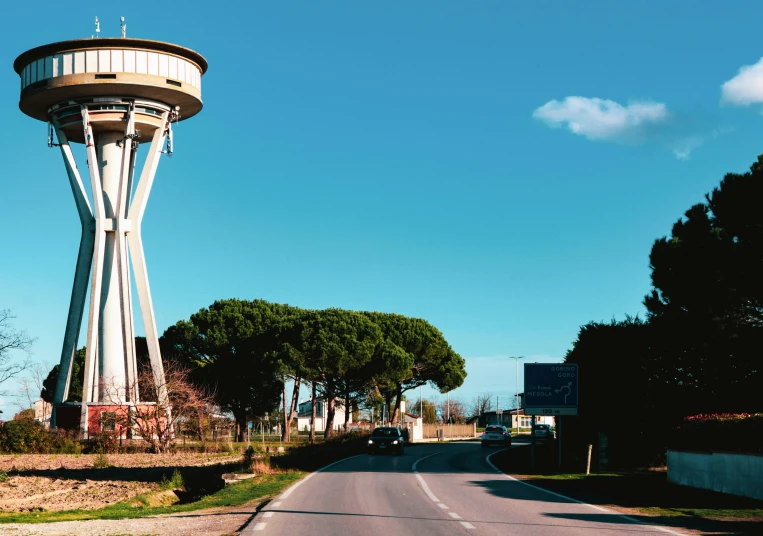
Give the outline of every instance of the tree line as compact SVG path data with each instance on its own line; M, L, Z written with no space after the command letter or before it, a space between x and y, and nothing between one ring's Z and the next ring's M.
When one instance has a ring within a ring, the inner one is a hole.
M627 316L623 321L591 322L582 327L572 348L566 355L565 362L580 364L579 419L569 419L570 425L577 428L582 442L596 442L596 432L611 433L611 448L621 449L623 459L637 459L640 452L652 456L663 455L670 428L686 416L707 413L753 413L763 411L763 400L757 391L763 380L762 358L763 336L763 217L759 202L763 197L763 159L762 155L745 174L728 173L702 203L695 204L674 224L670 235L655 240L649 256L652 288L643 300L647 313L645 319Z
M360 312L338 309L313 310L259 300L226 299L218 301L168 328L160 339L163 362L188 369L190 381L214 398L217 404L234 416L237 440L244 441L248 420L274 411L282 397L284 421L281 438L288 442L292 420L296 418L300 389L307 384L313 397L324 398L326 407L325 436L332 437L338 404L346 404L345 419L349 418L350 410L363 405L384 404L393 423L400 421L400 406L406 392L427 384L444 393L459 387L466 377L465 361L448 343L441 332L425 320L392 313ZM81 400L84 357L84 349L80 349L75 358L69 400ZM56 365L46 379L42 393L43 399L52 400L58 369ZM136 355L139 368L148 362L145 340L136 339ZM294 382L291 396L286 392L288 380ZM147 385L140 392L150 391Z

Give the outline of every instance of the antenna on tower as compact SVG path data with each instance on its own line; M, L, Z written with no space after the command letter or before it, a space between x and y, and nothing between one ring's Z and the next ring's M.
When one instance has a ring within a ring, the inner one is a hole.
M95 18L95 37L97 38L99 37L100 29L100 25L97 15Z
M124 38L126 37L126 28L125 17L121 15L120 19L121 37Z

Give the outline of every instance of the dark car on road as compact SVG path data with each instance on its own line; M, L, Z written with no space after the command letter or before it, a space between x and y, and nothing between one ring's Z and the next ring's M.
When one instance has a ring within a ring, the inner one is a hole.
M404 445L405 441L402 432L398 428L392 427L379 427L374 429L368 440L368 454L387 452L393 452L400 455L404 454Z
M497 444L506 447L510 447L512 442L511 435L505 426L494 425L490 425L485 428L481 437L481 444L484 448L492 444Z
M543 443L552 441L554 438L554 433L550 426L546 424L538 424L533 427L532 435L536 443Z

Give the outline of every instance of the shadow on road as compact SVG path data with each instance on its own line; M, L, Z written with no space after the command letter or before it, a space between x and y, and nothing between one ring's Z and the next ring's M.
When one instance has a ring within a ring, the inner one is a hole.
M520 482L502 478L490 480L476 480L469 482L474 486L480 487L489 493L495 496L507 499L515 500L553 502L564 503L570 503L570 501L549 493L528 486Z
M629 515L628 517L641 523L679 529L687 529L697 531L701 534L711 534L715 536L758 536L763 532L763 528L760 522L740 520L710 520L693 516L657 516ZM557 513L546 513L545 516L556 519L566 519L579 521L630 525L633 522L617 514L596 513L586 514Z
M518 527L516 526L534 527L575 528L580 529L580 525L567 525L559 523L534 523L502 521L490 521L482 519L451 519L440 517L405 516L399 515L369 514L351 512L347 513L341 512L298 510L290 510L278 509L277 512L287 514L327 516L363 518L395 519L405 520L428 521L442 523L459 523L462 521L467 521L473 523L495 526ZM649 534L654 533L651 528L633 524L631 529L621 529L622 532Z

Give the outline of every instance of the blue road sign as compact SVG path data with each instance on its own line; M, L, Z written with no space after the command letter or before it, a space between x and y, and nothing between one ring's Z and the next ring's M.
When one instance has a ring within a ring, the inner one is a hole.
M442 414L442 410L438 408L437 410L436 408L436 416L441 416Z
M524 363L524 407L529 408L576 408L578 404L578 364L538 364Z

